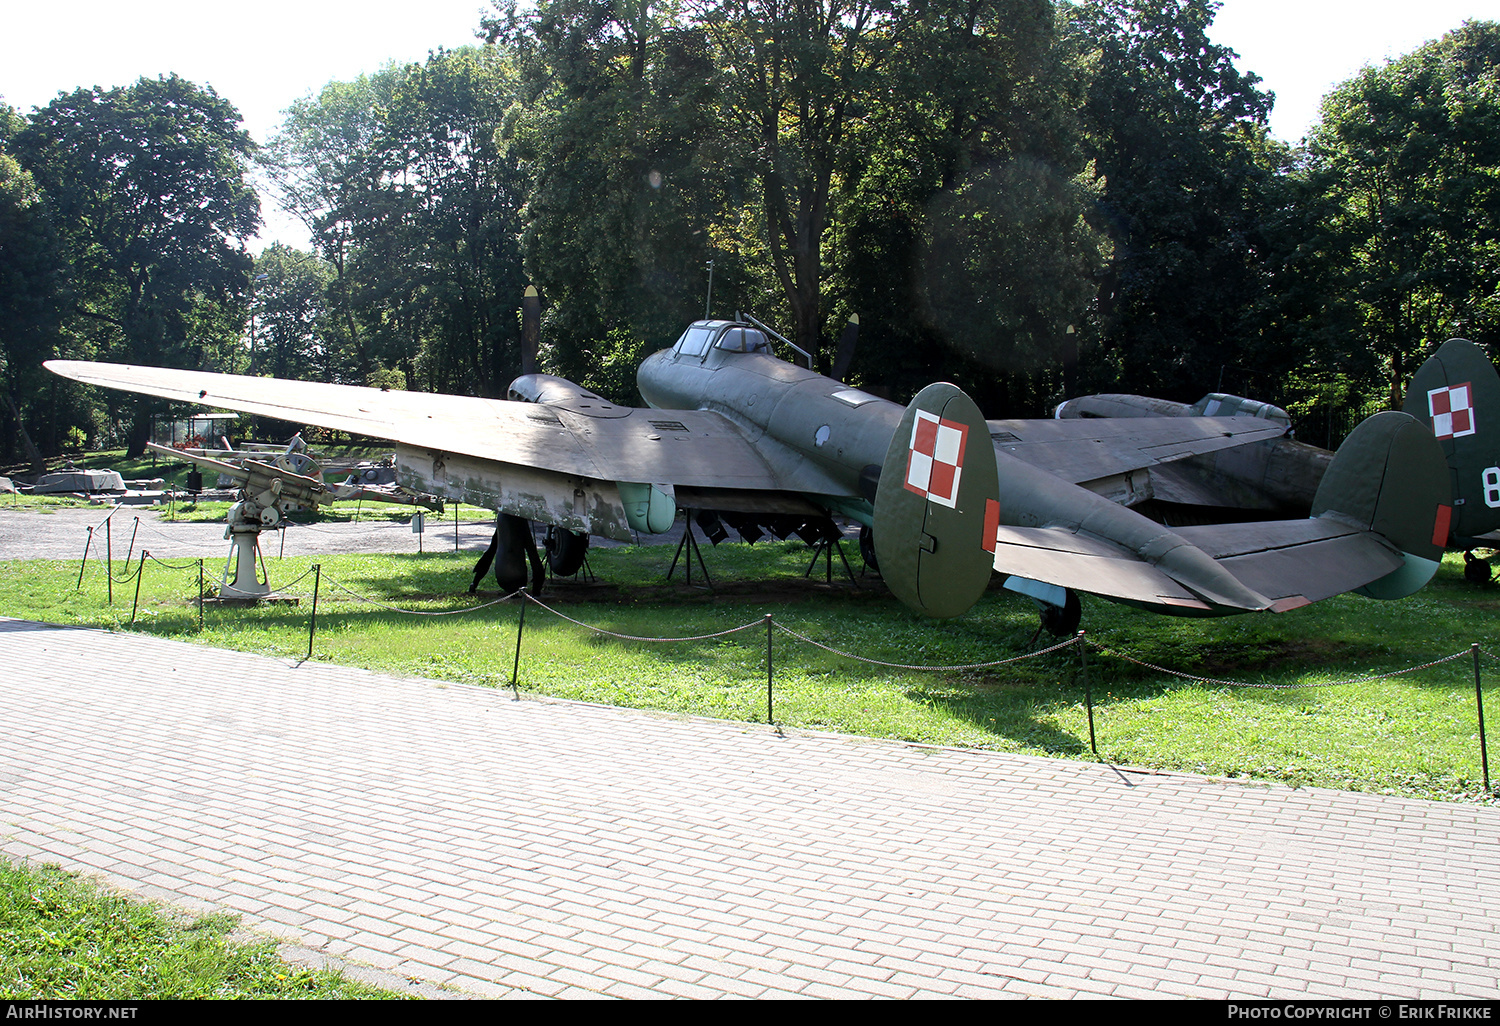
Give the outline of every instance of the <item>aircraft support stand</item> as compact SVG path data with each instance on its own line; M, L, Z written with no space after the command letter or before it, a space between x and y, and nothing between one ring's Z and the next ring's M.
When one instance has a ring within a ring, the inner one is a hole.
M683 557L685 548L688 554L684 562L687 585L692 586L691 574L692 558L696 556L708 588L712 591L713 585L701 553L701 549L693 532L693 520L692 511L684 510L685 518L684 536L677 549L666 577L670 582L679 559Z
M832 579L832 557L835 549L843 564L845 572L853 584L858 588L858 583L842 547L842 538L831 539L823 538L818 541L814 547L812 559L804 573L804 578L808 578L821 557L826 559L825 582L831 584Z

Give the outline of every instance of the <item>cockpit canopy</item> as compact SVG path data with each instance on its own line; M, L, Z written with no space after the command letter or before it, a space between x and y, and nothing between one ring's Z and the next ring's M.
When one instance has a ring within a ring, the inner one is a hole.
M736 322L729 321L709 320L696 322L689 326L673 347L675 352L683 356L703 356L711 348L732 352L764 353L775 356L774 351L768 338L760 329Z

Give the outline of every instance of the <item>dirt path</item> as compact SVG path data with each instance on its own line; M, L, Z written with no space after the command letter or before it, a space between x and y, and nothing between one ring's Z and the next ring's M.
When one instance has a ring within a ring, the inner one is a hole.
M118 559L133 548L138 553L143 546L159 558L188 557L226 557L229 550L222 523L170 522L153 513L121 506L114 514L106 532L107 507L45 511L8 509L0 505L0 561L24 559L80 559L89 540L89 527L96 529L90 556L101 555L107 541ZM262 539L263 550L269 555L283 553L290 556L385 552L417 552L419 539L408 524L381 520L350 523L290 524L284 532L270 531ZM459 548L464 551L484 551L494 528L484 521L465 521L458 524ZM444 523L430 521L420 543L426 552L454 551L454 526L451 520Z

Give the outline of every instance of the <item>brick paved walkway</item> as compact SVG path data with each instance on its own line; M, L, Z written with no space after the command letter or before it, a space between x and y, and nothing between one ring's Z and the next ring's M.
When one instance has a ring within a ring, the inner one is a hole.
M147 638L0 619L0 854L90 871L134 892L188 906L237 909L247 926L346 960L487 996L919 996L1500 997L1500 809L1119 771L1102 765L911 746L540 700L479 688L224 652Z

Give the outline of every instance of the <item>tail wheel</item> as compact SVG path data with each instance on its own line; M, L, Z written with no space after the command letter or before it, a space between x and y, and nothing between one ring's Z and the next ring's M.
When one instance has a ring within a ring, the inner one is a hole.
M1064 605L1059 607L1048 604L1042 605L1040 614L1042 627L1050 634L1056 638L1076 633L1081 622L1081 604L1078 593L1068 588Z

